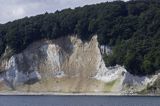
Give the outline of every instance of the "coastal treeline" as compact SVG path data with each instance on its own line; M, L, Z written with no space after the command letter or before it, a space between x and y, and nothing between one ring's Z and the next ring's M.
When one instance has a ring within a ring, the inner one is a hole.
M87 5L83 7L78 7L74 9L67 9L53 13L47 13L31 17L27 17L4 24L0 24L0 56L4 53L5 49L7 46L12 49L14 53L18 53L25 49L28 45L35 41L42 39L58 39L56 38L72 35L76 35L80 38L85 42L89 40L94 34L98 34L98 40L100 44L107 45L111 46L113 50L112 54L104 56L106 66L113 66L117 64L124 65L127 70L131 73L135 75L141 75L152 74L160 69L160 0L132 0L127 2L119 1L109 2L91 5Z

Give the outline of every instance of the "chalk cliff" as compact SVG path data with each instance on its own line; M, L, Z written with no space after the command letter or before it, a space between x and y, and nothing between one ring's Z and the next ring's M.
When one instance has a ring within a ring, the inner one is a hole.
M9 52L8 48L1 58L0 65L0 91L3 92L11 91L26 92L61 92L76 93L74 92L81 93L95 93L99 92L110 93L118 93L122 94L131 93L135 93L144 91L149 86L153 86L154 82L157 80L159 75L147 76L144 77L134 76L126 71L124 67L119 65L112 67L106 67L102 57L102 53L103 55L107 50L107 54L111 52L110 48L98 45L97 36L93 36L93 38L88 42L83 42L79 39L73 36L69 36L53 40L43 40L33 43L29 46L22 52L18 54L13 55L8 57Z

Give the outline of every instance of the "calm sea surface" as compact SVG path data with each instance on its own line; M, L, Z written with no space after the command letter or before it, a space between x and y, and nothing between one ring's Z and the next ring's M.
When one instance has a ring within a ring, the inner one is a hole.
M160 97L126 97L128 96L123 97L105 96L0 96L0 106L160 106Z

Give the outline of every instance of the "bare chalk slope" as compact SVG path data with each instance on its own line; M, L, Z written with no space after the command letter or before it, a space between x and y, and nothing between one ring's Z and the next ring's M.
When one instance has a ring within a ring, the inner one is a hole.
M0 63L0 92L32 92L38 93L39 92L43 93L48 92L73 93L118 93L122 94L129 93L136 93L145 90L148 86L152 86L158 77L158 75L142 77L134 76L127 72L123 66L106 67L102 57L101 50L100 51L99 46L96 35L88 42L83 42L79 39L75 37L71 36L61 38L54 40L42 40L34 43L29 46L21 53L10 56L7 58L10 52L9 48L7 48L5 53L2 57ZM110 49L106 51L111 51Z

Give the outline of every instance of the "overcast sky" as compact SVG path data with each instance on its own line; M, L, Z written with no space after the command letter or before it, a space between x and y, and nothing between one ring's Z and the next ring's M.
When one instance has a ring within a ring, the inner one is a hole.
M55 12L56 10L60 10L66 8L72 8L80 6L83 6L89 4L93 4L103 2L110 1L114 1L112 0L0 0L0 23L5 23L9 21L12 21L16 19L22 18L26 16L33 16L39 14L41 14L47 12Z

